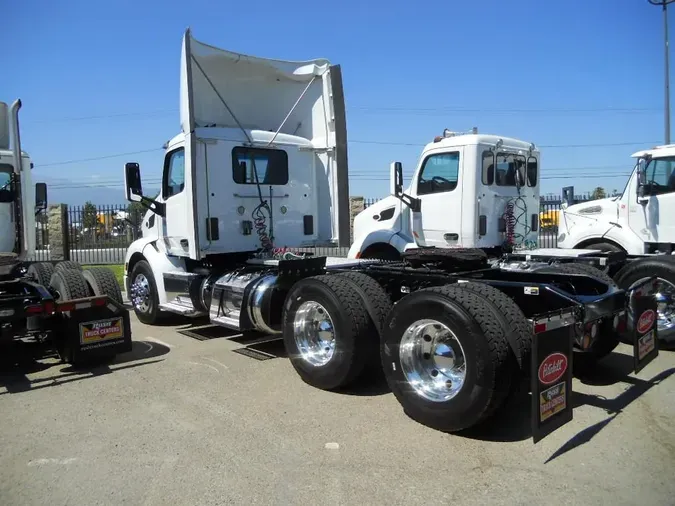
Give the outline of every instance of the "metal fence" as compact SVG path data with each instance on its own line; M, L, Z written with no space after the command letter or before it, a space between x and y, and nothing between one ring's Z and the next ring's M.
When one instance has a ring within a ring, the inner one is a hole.
M71 259L84 265L99 264L119 264L123 263L127 248L135 240L141 236L141 223L146 210L138 206L96 206L88 203L82 206L66 206L63 218L67 228L67 237L63 237ZM549 195L541 197L539 246L554 248L557 243L557 235L558 215L562 201L560 196ZM36 249L34 260L43 261L51 261L48 220L46 213L40 213L36 220ZM337 248L320 247L293 249L298 251L330 256L346 257L349 248ZM574 196L574 202L592 200L591 196L587 194ZM380 199L363 199L365 209Z

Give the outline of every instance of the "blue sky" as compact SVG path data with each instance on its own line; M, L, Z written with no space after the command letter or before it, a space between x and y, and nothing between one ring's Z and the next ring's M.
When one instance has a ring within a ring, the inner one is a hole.
M7 26L0 35L4 60L0 100L22 99L22 141L35 162L34 178L51 183L50 201L119 195L102 187L112 182L121 191L124 161L139 161L147 187L161 176L162 144L179 131L178 96L181 37L189 25L196 39L222 48L266 57L296 60L324 57L342 66L346 97L351 195L386 196L389 162L400 159L408 177L417 163L421 147L446 128L465 131L476 125L480 131L522 138L542 146L542 193L559 192L561 186L573 184L579 192L598 186L621 190L631 167L630 155L639 149L663 142L663 27L661 10L644 0L570 0L566 1L502 0L428 2L376 1L314 2L310 1L256 2L121 0L113 2L24 0L2 2Z

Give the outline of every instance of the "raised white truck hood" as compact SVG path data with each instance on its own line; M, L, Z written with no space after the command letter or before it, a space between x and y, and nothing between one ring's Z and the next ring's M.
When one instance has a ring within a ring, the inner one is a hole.
M299 136L311 140L316 145L325 145L331 129L326 120L326 112L332 111L332 100L325 100L324 87L329 86L321 77L332 67L326 59L319 59L301 62L282 61L245 55L214 47L194 40L189 29L184 34L181 61L180 110L182 131L186 133L200 127L228 127L272 131Z

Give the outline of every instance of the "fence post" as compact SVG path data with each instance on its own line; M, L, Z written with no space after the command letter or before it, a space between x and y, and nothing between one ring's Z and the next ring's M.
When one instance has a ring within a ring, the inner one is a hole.
M361 212L365 209L365 204L364 197L360 196L350 197L350 243L353 243L353 223L355 216Z
M49 260L56 261L69 260L70 256L68 228L67 206L64 204L51 204L48 210L48 223L47 223L49 242Z

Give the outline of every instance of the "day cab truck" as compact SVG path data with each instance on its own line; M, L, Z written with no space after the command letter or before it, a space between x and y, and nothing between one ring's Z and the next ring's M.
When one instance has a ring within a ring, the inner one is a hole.
M620 288L629 289L653 274L657 276L658 324L660 339L675 343L675 145L670 144L636 152L632 156L637 161L621 195L570 205L562 205L559 214L558 247L566 249L589 249L626 254L626 265L613 271L613 276Z
M84 269L75 262L33 262L29 260L35 255L36 215L47 210L47 186L38 182L33 190L31 172L33 165L28 154L21 149L18 113L22 105L19 99L10 106L0 101L0 362L4 364L16 360L15 352L17 341L36 340L48 344L62 361L74 365L83 365L110 359L120 353L132 350L129 311L123 306L120 286L111 270L103 268Z
M503 213L494 207L498 201L512 210L514 219L505 219L509 238L531 237L530 214L538 215L537 182L540 152L529 143L493 136L474 136L460 148L457 137L448 137L429 147L433 171L412 195L402 194L400 164L394 164L393 196L356 220L373 224L380 243L394 247L399 256L380 246L381 255L354 255L362 258L319 257L297 252L312 246L348 246L350 242L347 130L341 67L326 60L282 61L235 53L196 41L188 29L183 36L180 71L180 132L166 144L161 193L153 199L143 194L139 164L129 161L124 168L127 199L147 206L142 237L129 246L125 260L125 284L137 318L147 324L158 324L167 313L208 318L211 323L236 331L258 331L281 338L296 373L308 384L324 390L339 390L371 377L366 371L380 369L405 412L420 423L452 433L477 425L498 414L508 398L525 382L532 389L534 441L572 419L572 365L593 364L616 346L620 335L634 343L636 370L642 368L658 354L652 279L629 292L620 289L601 271L589 265L531 261L503 247L497 227ZM469 189L476 195L482 162L494 165L485 175L490 183L470 205L443 199L458 187L452 166L478 171ZM387 227L402 233L408 215L417 223L426 209L433 208L411 232L410 247L404 249ZM514 186L511 167L522 159L527 162L528 183ZM478 232L481 240L468 247L460 247L472 229ZM462 228L447 228L446 221L460 215Z

